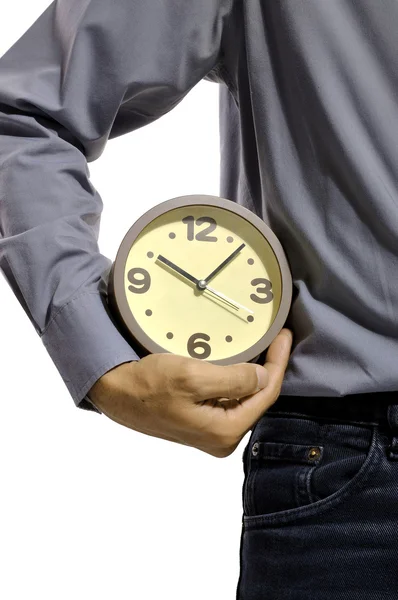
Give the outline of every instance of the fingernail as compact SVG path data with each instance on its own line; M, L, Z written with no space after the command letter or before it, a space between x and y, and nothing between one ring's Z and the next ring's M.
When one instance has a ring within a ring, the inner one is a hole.
M258 390L262 389L266 387L268 383L268 372L266 368L264 367L258 366L257 365L256 370L258 381Z
M284 329L283 332L284 337L287 338L286 343L286 347L290 347L293 341L293 333L290 331L292 330Z
M284 328L283 330L283 334L291 340L293 339L293 333L290 329Z

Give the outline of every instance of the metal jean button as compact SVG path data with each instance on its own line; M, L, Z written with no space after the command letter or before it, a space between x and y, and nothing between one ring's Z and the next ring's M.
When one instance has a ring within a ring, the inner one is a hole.
M253 456L257 456L259 452L259 446L258 442L255 442L252 446L252 454Z
M311 460L313 460L318 459L321 453L319 448L318 447L314 447L310 449L308 453L308 458Z

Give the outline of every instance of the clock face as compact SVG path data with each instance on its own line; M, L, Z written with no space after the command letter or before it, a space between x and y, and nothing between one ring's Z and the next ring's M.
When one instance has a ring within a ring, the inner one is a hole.
M170 209L149 220L129 246L121 273L123 280L123 304L130 314L125 320L139 342L148 349L148 338L161 351L213 361L232 362L231 357L242 356L257 343L257 356L263 348L258 349L258 343L269 331L280 309L283 289L283 279L279 261L269 241L253 223L235 212L221 206L197 203ZM281 329L283 321L273 336ZM222 200L229 205L234 203Z

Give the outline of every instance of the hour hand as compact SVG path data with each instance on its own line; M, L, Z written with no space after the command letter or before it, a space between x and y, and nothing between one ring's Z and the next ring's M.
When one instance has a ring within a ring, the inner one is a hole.
M199 280L194 277L190 274L163 256L159 254L157 257L157 261L158 260L165 264L175 271L194 283L197 284L199 283Z

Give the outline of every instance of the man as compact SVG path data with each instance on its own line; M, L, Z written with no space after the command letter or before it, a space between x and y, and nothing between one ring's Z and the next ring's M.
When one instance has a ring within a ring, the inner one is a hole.
M398 493L391 484L398 475L398 342L396 262L398 221L397 87L396 31L398 4L395 0L198 0L56 0L0 60L0 267L31 320L79 408L95 410L137 431L195 447L220 458L232 453L248 430L253 429L244 453L243 509L240 577L237 592L239 600L267 598L353 598L358 593L393 599L398 580L392 565L398 554L395 514ZM86 165L100 156L108 139L136 130L169 112L203 78L220 85L221 196L245 205L263 218L279 238L289 259L295 289L289 323L296 342L291 353L291 329L284 328L268 349L265 365L244 364L225 367L164 353L140 358L114 326L106 309L105 290L111 261L99 253L97 243L101 199L88 181Z

